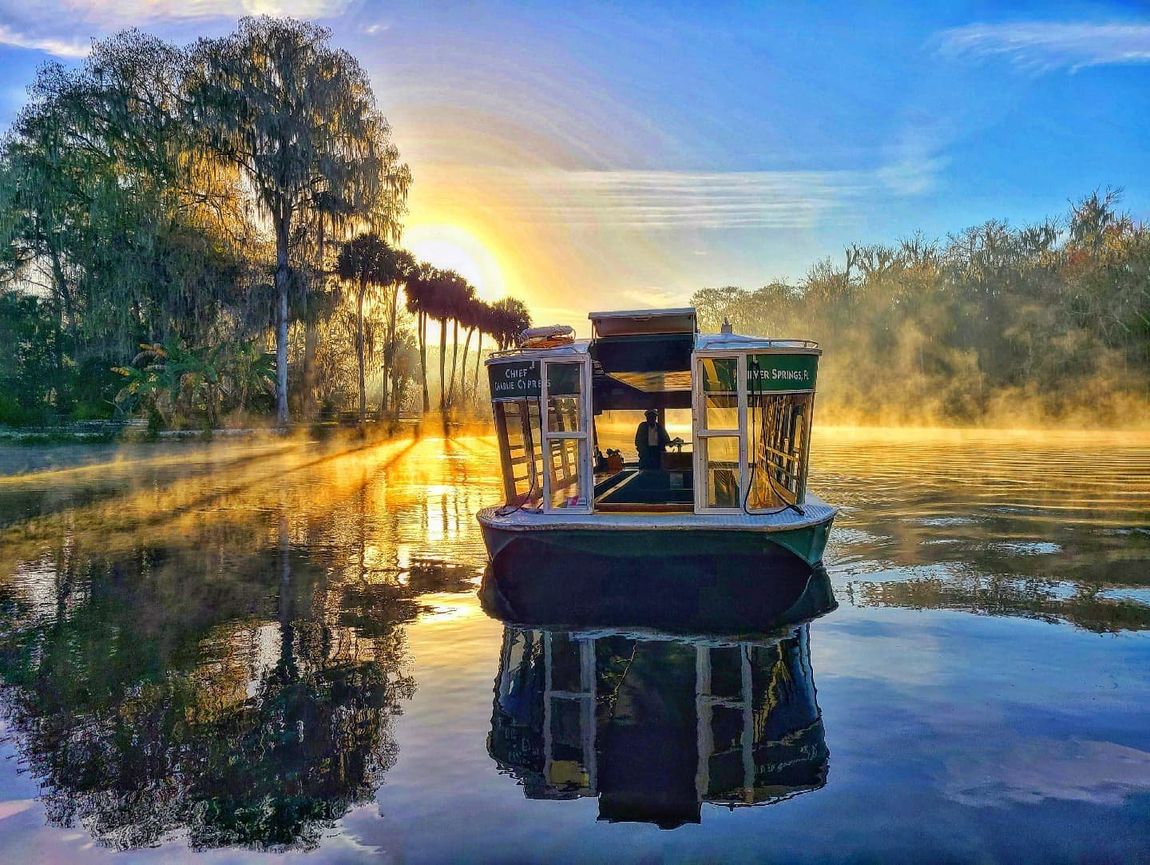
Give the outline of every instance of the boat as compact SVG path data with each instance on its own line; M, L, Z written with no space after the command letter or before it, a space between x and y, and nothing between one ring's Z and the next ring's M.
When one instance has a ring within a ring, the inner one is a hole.
M528 540L553 552L606 552L623 558L680 553L696 556L792 556L811 566L821 562L836 509L807 490L811 430L820 347L814 341L737 335L725 322L720 334L700 334L694 308L591 312L591 338L577 340L568 326L529 331L516 347L495 353L486 360L504 491L503 503L482 509L477 515L491 560ZM688 434L670 437L668 424ZM619 448L608 447L613 433Z

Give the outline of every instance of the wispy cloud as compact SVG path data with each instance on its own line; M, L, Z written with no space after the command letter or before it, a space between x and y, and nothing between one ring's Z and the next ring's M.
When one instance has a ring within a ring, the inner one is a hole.
M607 224L627 227L723 229L736 228L809 228L851 215L862 204L882 197L920 195L932 188L942 160L932 159L913 163L900 163L869 170L716 172L542 169L502 172L498 182L507 204L520 218L570 224Z
M1045 738L1025 739L1011 736L1004 731L977 752L947 761L943 792L949 799L970 807L1007 807L1019 804L1035 804L1048 799L1083 802L1109 806L1121 805L1127 797L1150 791L1150 753L1115 743L1100 741L1065 741Z
M351 5L351 0L55 0L50 4L62 7L89 20L107 20L116 22L116 26L121 26L124 21L175 19L195 19L265 14L310 18L338 15Z
M572 222L589 221L648 227L688 226L705 228L808 226L815 224L830 211L862 192L866 180L856 172L780 171L742 172L607 171L582 170L534 172L530 180L549 200L540 210Z
M994 57L1005 58L1018 67L1036 73L1047 72L1061 68L1076 70L1090 66L1150 63L1150 23L1017 22L996 24L979 23L942 31L937 38L938 52L946 57L984 59Z
M62 58L77 58L85 56L88 52L90 47L90 40L77 38L60 38L52 36L41 36L18 32L6 24L0 23L0 45L4 45L31 50L41 51Z
M0 45L40 51L64 58L77 58L87 55L91 39L131 26L158 26L166 22L181 23L215 19L232 19L246 15L269 14L313 19L337 17L350 6L352 0L43 0L35 4L34 15L25 2L0 1Z

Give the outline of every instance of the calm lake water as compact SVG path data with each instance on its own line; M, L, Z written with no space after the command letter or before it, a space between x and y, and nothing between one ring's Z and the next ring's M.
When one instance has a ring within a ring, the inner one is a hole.
M926 433L822 430L815 439L811 488L841 507L825 565L838 607L808 623L756 633L667 633L644 626L510 627L484 613L476 593L486 558L474 512L498 498L497 453L484 435L409 437L371 446L291 443L0 450L0 862L203 861L416 862L1150 862L1150 436ZM769 586L772 574L764 569L745 578Z

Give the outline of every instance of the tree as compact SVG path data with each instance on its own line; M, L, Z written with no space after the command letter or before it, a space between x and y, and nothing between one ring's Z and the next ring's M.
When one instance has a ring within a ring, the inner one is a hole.
M494 319L494 313L491 305L481 301L477 310L477 321L476 325L478 333L477 352L473 382L473 392L478 400L479 388L478 382L483 356L483 335L493 333Z
M386 290L387 318L387 330L385 335L381 415L386 415L391 407L397 414L399 410L399 391L402 378L397 371L400 348L399 329L399 293L401 284L405 284L416 269L415 259L405 250L396 250L394 271Z
M453 270L438 270L435 290L433 295L436 303L435 312L440 324L440 360L439 364L440 394L439 410L444 411L448 408L449 390L446 375L446 352L449 320L454 322L454 344L452 374L452 381L454 381L456 358L458 347L458 327L459 317L474 295L474 289L463 276Z
M462 283L456 282L452 284L450 299L453 324L453 344L451 373L446 403L450 407L455 405L455 385L457 377L457 365L459 349L459 331L461 324L468 329L467 344L471 337L471 322L477 301L474 287L464 279ZM467 343L463 350L463 363L466 368Z
M435 298L437 269L426 263L418 263L407 276L405 289L407 310L416 317L416 326L421 382L422 412L430 412L430 405L427 375L427 324L430 311L435 308Z
M275 316L277 371L277 420L281 426L288 424L287 382L289 291L292 281L292 234L305 208L321 206L330 214L361 215L394 230L410 178L390 140L389 125L377 109L366 74L352 55L329 46L330 31L314 24L287 19L243 18L236 33L222 38L201 40L192 50L188 89L192 125L203 131L205 143L221 157L243 170L272 229L275 246Z
M531 318L525 304L520 300L513 298L504 298L492 304L493 324L492 332L500 350L505 350L513 345L516 340L523 331L531 326Z
M364 315L364 305L367 298L378 299L386 286L395 284L402 275L407 264L406 255L392 248L375 233L365 233L342 245L336 267L339 278L353 283L355 287L356 324L355 339L358 369L359 420L362 425L366 418L366 400L365 373L366 361ZM387 381L385 376L384 387L386 393ZM385 365L391 360L385 356Z
M14 292L26 288L46 294L58 320L57 373L53 396L57 412L111 411L111 399L86 407L80 390L112 365L126 363L141 342L180 340L193 344L235 336L246 324L241 316L225 316L225 307L233 308L248 276L248 255L258 251L241 208L236 206L238 175L198 153L183 121L185 56L181 50L133 30L97 42L85 62L73 70L54 64L42 68L30 90L31 96L0 148L0 236L4 245L4 280ZM67 371L82 367L86 372L68 382Z

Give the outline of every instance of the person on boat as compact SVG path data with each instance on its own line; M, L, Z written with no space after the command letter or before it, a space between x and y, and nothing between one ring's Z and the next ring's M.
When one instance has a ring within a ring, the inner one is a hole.
M657 470L661 468L661 456L665 451L671 440L664 426L659 423L657 410L650 409L645 412L645 420L638 425L635 436L635 445L638 451L640 469Z

